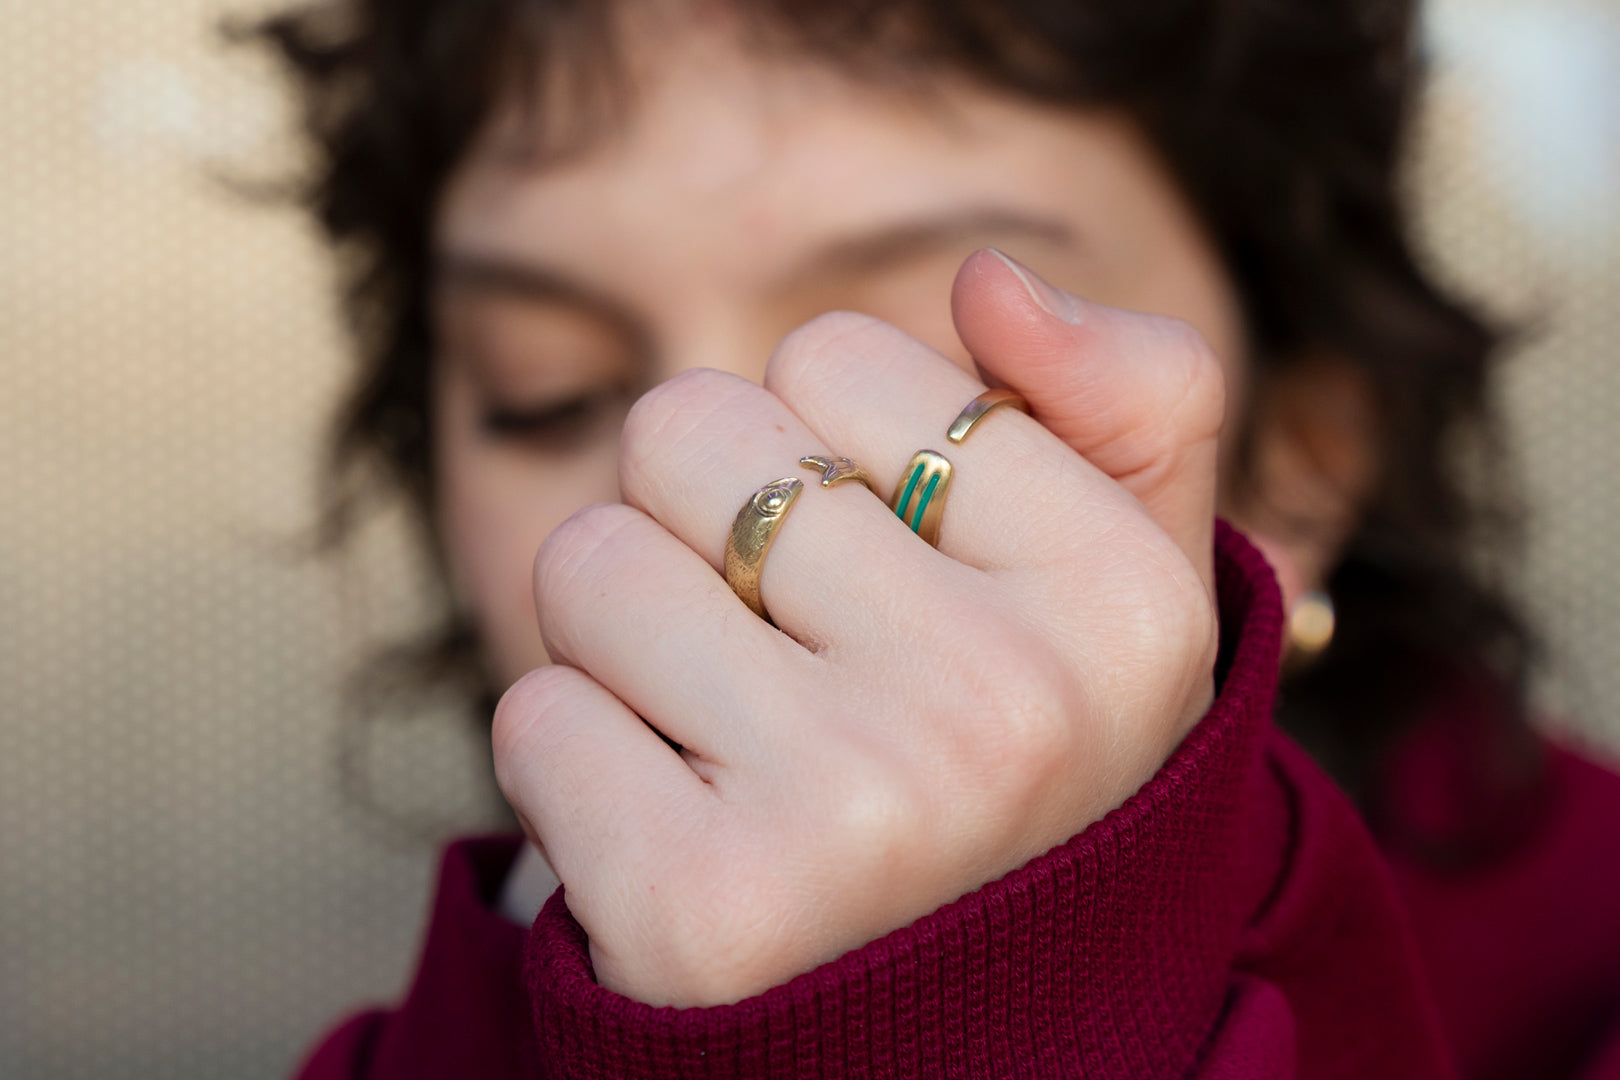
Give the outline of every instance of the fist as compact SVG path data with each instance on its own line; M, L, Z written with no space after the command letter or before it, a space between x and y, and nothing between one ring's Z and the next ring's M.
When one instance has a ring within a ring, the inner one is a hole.
M1033 416L998 409L958 446L945 441L946 426L986 385L889 325L847 312L823 316L790 335L772 356L763 387L715 371L693 370L649 392L632 411L622 436L621 503L587 507L549 536L536 558L534 591L551 665L526 675L503 698L493 727L497 780L565 887L569 908L587 932L598 982L647 1003L689 1006L730 1002L755 994L909 922L1060 843L1122 802L1156 770L1210 704L1216 639L1210 553L1222 387L1219 364L1181 323L1104 309L1061 293L995 252L980 252L964 265L952 297L958 331L982 369L1026 396ZM955 468L935 549L860 484L822 488L800 458L847 456L865 466L878 492L894 492L916 450L942 450ZM726 538L739 507L770 481L797 474L807 483L778 530L759 583L769 623L745 607L723 578Z

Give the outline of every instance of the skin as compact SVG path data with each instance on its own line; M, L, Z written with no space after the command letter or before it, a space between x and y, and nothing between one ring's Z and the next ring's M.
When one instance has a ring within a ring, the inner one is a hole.
M713 26L627 40L637 93L620 129L568 158L543 161L515 110L498 116L455 173L438 216L440 346L434 396L443 533L457 590L483 637L493 678L514 686L495 721L497 776L535 845L515 867L502 906L528 919L560 874L604 985L658 1004L737 1000L911 920L1074 834L1141 785L1208 705L1214 632L1207 550L1223 402L1247 401L1243 332L1233 285L1151 147L1119 116L1042 107L943 78L928 97L865 85L814 63L759 58ZM765 599L785 635L731 613L718 559L734 508L803 453L829 450L861 459L886 495L909 454L982 387L975 365L1028 396L1038 423L1001 413L960 450L942 561L860 489L808 490L769 557ZM1323 395L1342 369L1324 360L1320 372L1255 410L1264 504L1289 513L1221 506L1259 538L1291 594L1318 581L1349 524L1367 469L1354 385ZM883 686L919 647L949 668L982 672L968 684L891 694ZM971 718L1005 713L1009 693L1039 719L1020 740ZM828 565L856 575L870 561L885 567L853 604ZM1114 629L1133 611L1157 611L1151 633ZM989 252L963 258L991 244L1036 267L1054 286ZM715 914L715 880L750 898ZM641 716L686 748L678 758L637 719ZM1038 494L993 479L1048 477ZM1069 516L1029 511L1036 494ZM912 626L906 612L956 613ZM916 719L958 716L945 733ZM1316 403L1332 422L1300 424ZM851 821L847 806L885 806Z

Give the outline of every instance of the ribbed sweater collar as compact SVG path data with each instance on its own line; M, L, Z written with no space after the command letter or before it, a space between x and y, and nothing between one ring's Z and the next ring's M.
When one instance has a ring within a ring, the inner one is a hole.
M593 981L586 938L559 891L545 906L527 938L525 971L548 1072L569 1077L730 1077L819 1078L867 1076L1182 1076L1192 1071L1226 1007L1230 974L1244 926L1275 885L1285 809L1252 803L1281 798L1275 786L1254 782L1273 701L1283 612L1270 568L1243 538L1222 524L1217 531L1216 564L1222 643L1214 706L1154 777L1122 805L1052 851L899 930L771 990L733 1005L693 1009L654 1008L606 991Z

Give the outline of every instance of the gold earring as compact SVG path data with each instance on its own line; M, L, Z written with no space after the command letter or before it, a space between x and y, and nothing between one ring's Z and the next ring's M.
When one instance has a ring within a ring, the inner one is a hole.
M1285 669L1296 670L1307 666L1319 658L1331 644L1336 626L1336 616L1333 601L1326 592L1311 590L1301 595L1291 607L1288 620L1288 650L1285 662Z

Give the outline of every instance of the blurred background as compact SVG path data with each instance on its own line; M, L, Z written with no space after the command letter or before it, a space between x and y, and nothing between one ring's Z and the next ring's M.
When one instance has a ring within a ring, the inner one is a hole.
M412 969L442 838L493 824L486 745L449 700L416 700L360 728L342 689L352 670L379 642L409 634L431 611L400 521L379 516L340 562L308 557L320 438L347 360L327 261L312 230L293 209L245 198L228 179L289 175L300 159L282 90L265 58L221 43L220 20L272 9L219 0L0 0L0 890L0 1077L276 1077L345 1008L398 995ZM1620 523L1620 0L1445 0L1430 7L1425 28L1434 67L1411 170L1427 253L1467 295L1532 330L1514 354L1502 389L1533 515L1523 586L1554 653L1536 689L1549 728L1613 759L1620 755L1620 583L1613 541ZM339 761L352 762L370 805L344 793Z

